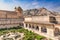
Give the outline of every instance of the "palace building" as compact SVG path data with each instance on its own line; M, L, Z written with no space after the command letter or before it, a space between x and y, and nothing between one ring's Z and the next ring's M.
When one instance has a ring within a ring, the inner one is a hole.
M48 38L51 38L53 40L60 40L60 14L56 12L52 12L47 10L46 8L34 9L27 10L23 11L24 10L20 7L18 7L16 8L15 6L15 11L12 11L0 10L0 29L3 28L7 28L20 26L24 27L24 28L29 30L40 35L44 36Z
M59 15L55 15L55 14L47 11L46 13L46 9L42 8L43 10L40 11L40 15L36 15L30 16L31 15L27 16L24 16L24 20L25 18L24 23L24 28L29 30L40 35L42 35L48 38L51 38L53 40L60 40L60 16ZM42 11L42 12L41 13L41 11Z
M6 28L15 27L19 25L21 25L22 27L23 23L23 18L22 14L23 10L19 7L16 8L15 6L15 11L12 11L0 10L0 30L2 28Z

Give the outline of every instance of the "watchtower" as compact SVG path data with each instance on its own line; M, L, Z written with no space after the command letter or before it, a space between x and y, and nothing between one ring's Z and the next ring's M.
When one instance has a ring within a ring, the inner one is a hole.
M15 7L15 11L17 12L17 16L21 17L22 15L23 17L23 9L20 7Z

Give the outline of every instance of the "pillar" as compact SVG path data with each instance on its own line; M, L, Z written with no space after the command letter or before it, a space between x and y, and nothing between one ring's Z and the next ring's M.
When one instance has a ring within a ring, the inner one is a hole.
M26 23L24 23L24 28L26 28Z
M47 29L47 33L49 37L54 37L54 29L48 28Z
M39 31L41 34L41 26L39 26Z

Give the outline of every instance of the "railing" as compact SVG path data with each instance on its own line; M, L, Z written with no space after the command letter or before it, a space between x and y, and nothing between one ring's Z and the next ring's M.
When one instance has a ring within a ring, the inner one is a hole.
M16 24L24 22L23 21L23 19L3 19L1 18L0 20L0 24Z
M0 20L4 20L2 21L7 20L21 20L22 22L23 19L11 18L6 18L8 19L4 18L0 18Z

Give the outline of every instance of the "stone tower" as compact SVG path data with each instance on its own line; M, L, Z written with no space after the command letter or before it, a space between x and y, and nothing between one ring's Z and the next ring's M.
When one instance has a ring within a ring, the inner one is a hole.
M21 7L15 7L15 11L17 12L17 16L20 17L24 16L23 15L23 11Z

